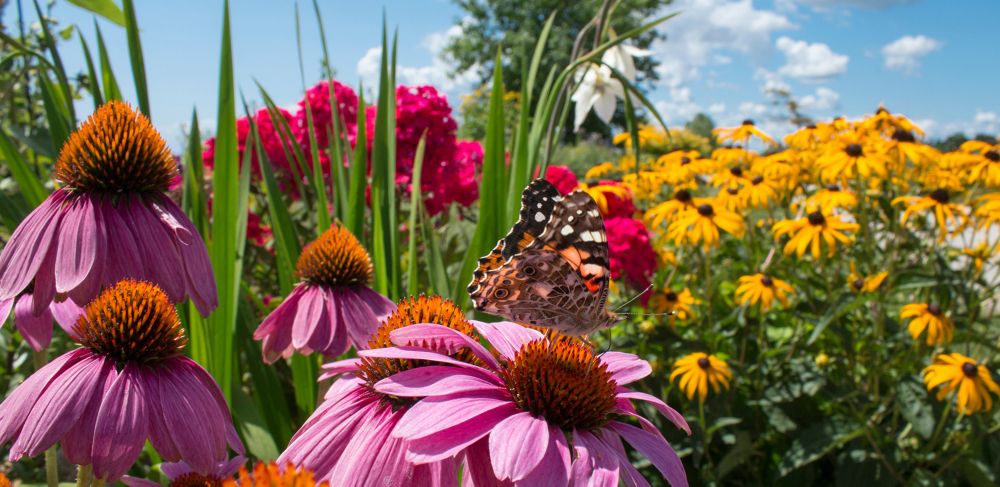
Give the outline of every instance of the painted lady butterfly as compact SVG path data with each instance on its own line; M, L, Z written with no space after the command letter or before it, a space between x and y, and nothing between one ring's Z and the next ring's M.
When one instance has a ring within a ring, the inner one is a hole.
M542 178L530 183L523 193L519 220L490 253L480 259L468 291L476 309L515 321L553 329L570 335L583 336L614 325L620 318L606 308L609 278L608 248L603 220L595 202L585 191L576 190L563 198L552 184Z

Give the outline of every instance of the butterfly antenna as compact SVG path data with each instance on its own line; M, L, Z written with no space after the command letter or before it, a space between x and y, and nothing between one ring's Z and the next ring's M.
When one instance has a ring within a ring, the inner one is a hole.
M621 305L615 309L615 312L624 308L639 298L647 292L651 290L654 285L650 284L642 291L635 296L631 298L626 302Z
M660 313L647 314L637 313L620 313L620 315L625 316L672 316L677 313L671 310L670 312Z

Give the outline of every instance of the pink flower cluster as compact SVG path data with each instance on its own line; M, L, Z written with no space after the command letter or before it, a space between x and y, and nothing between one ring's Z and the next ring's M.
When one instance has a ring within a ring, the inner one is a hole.
M629 217L614 217L604 220L609 249L611 275L613 279L623 278L630 284L638 288L644 288L650 283L650 279L657 267L657 255L650 242L650 234L642 221Z
M545 179L554 185L559 192L564 196L575 190L579 185L576 175L566 166L551 165L546 168Z

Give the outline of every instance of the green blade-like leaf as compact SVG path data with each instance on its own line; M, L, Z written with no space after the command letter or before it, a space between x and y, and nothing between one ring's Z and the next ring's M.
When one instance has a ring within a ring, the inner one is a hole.
M83 50L88 73L88 82L87 86L91 94L95 111L103 104L103 99L100 87L100 83L91 54L88 44L80 31L77 31L80 42Z
M393 261L392 252L395 229L392 225L391 214L395 211L394 204L395 183L394 178L395 114L394 105L395 95L389 63L391 56L389 51L385 23L383 19L382 50L378 99L371 162L371 172L372 243L371 247L375 276L374 283L377 291L394 299L392 280L396 277L395 267L398 261Z
M204 186L205 182L204 175L204 162L202 156L202 148L199 124L196 110L193 110L187 148L185 155L184 188L182 197L183 208L195 226L203 236L209 236L209 225L210 217L207 204L208 196Z
M38 77L40 90L42 97L53 148L58 151L68 138L74 125L70 118L72 115L66 111L65 98L62 91L57 84L53 84L47 73L42 72Z
M126 27L126 22L124 12L117 6L113 0L67 0L72 4L89 11L110 21L122 27Z
M33 208L41 204L49 194L30 166L28 161L22 155L4 130L0 130L0 156L9 168L21 194L29 205Z
M505 174L504 110L503 101L504 88L501 69L500 54L498 50L494 69L491 94L489 102L484 157L479 200L479 218L472 241L469 246L458 277L454 284L453 300L462 307L469 302L464 288L474 269L478 258L489 251L492 243L502 236L507 224L505 195L508 182L504 180Z
M279 109L267 92L258 81L257 86L268 110L273 125L277 131L282 145L282 149L293 173L293 180L300 195L306 197L308 193L302 180L307 178L308 173L303 148L294 135L288 122L281 114Z
M317 235L327 230L331 225L326 186L319 155L319 149L315 131L315 125L310 103L305 103L307 130L311 160L310 182L316 194L316 207L313 209L317 217ZM306 92L306 84L301 36L301 27L298 6L296 3L295 8L295 18L296 36L300 73L303 91Z
M133 0L123 0L123 7L126 24L126 30L129 49L129 54L133 77L140 110L148 116L151 116L146 74L142 49L140 39L140 31L137 22Z
M408 224L408 259L409 265L407 295L414 296L419 295L419 265L417 253L418 217L423 208L423 202L422 193L415 188L421 188L421 180L426 138L426 129L417 143L414 159L412 184L414 188L411 192L410 205L410 212Z
M101 80L103 88L103 94L107 100L123 100L121 92L110 63L110 58L100 29L95 19L95 27L98 44L98 52L101 70Z
M444 296L448 296L452 292L452 288L439 242L440 235L435 233L435 230L428 217L425 208L420 208L420 225L423 239L426 249L426 261L430 283L430 289L427 294L439 294Z
M267 425L267 431L278 446L286 446L295 430L292 411L275 368L267 365L259 358L262 354L260 344L251 338L257 324L254 313L248 299L241 299L239 313L240 328L240 347L250 359L241 362L244 366L251 383L250 393L258 411ZM254 299L255 294L246 289L243 295ZM254 304L263 309L263 304L256 300Z
M67 75L58 50L56 38L51 33L49 26L49 22L43 14L37 0L35 0L34 5L44 36L44 44L52 58L53 71L58 81L60 90L63 94L61 101L64 105L63 110L65 110L70 127L74 127L76 123L75 108L72 102L72 90L69 83Z
M367 140L367 126L363 87L359 85L358 95L359 99L359 108L357 112L357 129L356 140L359 141L354 148L354 155L350 162L349 175L350 180L348 192L348 202L345 211L345 220L347 228L358 238L364 238L365 194L367 179L367 150L365 141Z

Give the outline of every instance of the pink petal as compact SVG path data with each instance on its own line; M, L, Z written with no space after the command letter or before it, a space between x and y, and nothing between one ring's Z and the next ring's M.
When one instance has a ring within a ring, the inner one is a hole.
M611 372L613 380L620 385L624 385L641 379L649 375L652 371L651 367L648 362L633 354L619 352L609 351L601 354L600 357L601 362L605 363L609 372Z
M390 332L390 340L397 346L410 346L430 349L443 354L452 355L461 350L467 348L477 357L484 361L489 367L495 369L499 368L499 364L490 352L477 341L465 334L448 327L432 323L410 325Z
M353 289L343 290L335 290L342 313L342 324L346 326L351 342L357 346L364 347L379 325L377 317Z
M162 288L174 303L182 301L185 296L186 282L183 274L179 271L184 268L184 264L172 238L149 208L147 203L140 197L123 197L119 206L127 210L126 218L135 234L137 246L142 256L147 278L152 282Z
M343 456L327 477L331 479L351 479L352 485L403 485L407 474L412 474L412 467L404 459L406 448L403 440L389 436L402 412L394 412L388 407L370 411L370 416L361 422L345 448L349 452L365 452L361 454Z
M470 444L487 435L498 422L519 411L512 403L495 399L479 398L452 399L436 403L438 398L426 398L410 409L400 422L392 435L400 437L408 437L410 442L407 460L417 464L438 461L455 456ZM432 411L428 412L421 410L427 408Z
M149 480L142 479L129 476L124 476L118 480L127 487L162 487L160 483Z
M161 367L158 371L159 394L164 423L183 460L199 471L208 471L215 463L225 460L226 456L224 423L226 419L220 412L214 400L190 374L175 367Z
M60 440L80 418L90 401L99 401L98 381L104 377L104 369L114 366L111 362L92 354L78 354L79 359L54 376L37 398L34 406L25 419L23 428L11 448L11 458L20 458L23 454L32 457L38 455Z
M128 277L146 279L148 280L152 278L146 273L143 258L133 233L124 219L124 211L120 210L108 201L102 201L98 203L106 229L108 250L106 256L103 280L108 283L112 283ZM86 305L89 299L82 301L76 300L78 304Z
M49 250L59 226L62 206L68 195L66 190L60 189L51 194L43 203L29 214L14 231L0 254L0 299L7 299L15 297L31 283Z
M60 442L63 455L73 464L84 465L93 464L92 449L94 441L94 433L100 407L102 402L101 400L116 378L118 374L113 363L106 363L97 382L94 398L90 403L86 405L83 413L72 428L64 435Z
M52 336L52 315L47 307L42 309L41 313L37 315L33 314L33 296L30 294L23 294L17 301L14 312L15 318L15 324L18 330L24 338L35 351L39 352L49 346Z
M213 269L208 255L206 246L200 234L193 224L176 204L168 198L164 197L159 201L162 208L154 203L154 209L159 212L161 221L167 222L173 230L176 239L175 243L184 261L186 274L187 292L201 314L206 316L217 307L218 303L217 289ZM168 220L165 216L170 216L173 220ZM162 213L162 209L166 209L166 214Z
M549 448L549 426L544 419L534 417L531 413L521 412L510 416L496 424L489 436L489 446L491 462L495 473L499 479L518 481L522 480L537 467Z
M319 287L307 284L298 305L296 314L292 324L292 347L306 354L312 349L308 347L314 335L318 335L323 338L324 330L328 329L328 323L324 322L325 309L324 290Z
M319 381L330 379L342 374L349 373L357 371L362 361L358 358L351 358L324 364L321 366L322 372L318 380Z
M272 363L290 349L291 343L291 334L297 312L299 301L306 290L303 284L294 289L280 305L268 315L254 333L253 338L257 340L263 340L262 347L263 358L266 363Z
M384 296L364 286L358 286L355 290L359 297L361 298L376 317L378 322L382 322L397 309L395 303Z
M516 354L523 345L540 339L544 339L544 335L539 332L512 322L502 322L490 323L471 321L477 330L493 347L496 351L509 360L513 360Z
M15 301L14 297L9 299L0 300L0 328L7 320L13 307Z
M326 343L322 345L323 353L331 357L336 357L346 352L349 347L347 327L343 319L343 311L339 305L338 293L333 290L325 290L326 296L325 300L326 310L326 318L329 322L329 337Z
M459 457L462 461L464 469L463 468L462 486L488 487L513 487L515 483L508 481L502 481L497 479L491 464L488 442L488 438L483 438L468 446Z
M65 332L75 339L76 339L74 328L76 323L84 312L84 308L80 306L70 299L66 299L60 302L55 300L50 305L51 312L55 320Z
M185 356L181 356L173 359L182 367L186 369L188 374L201 385L202 389L214 400L218 413L225 418L221 426L224 430L225 440L231 449L241 455L245 455L246 451L235 428L229 408L221 389L210 374L196 362ZM226 458L225 452L222 458Z
M385 348L362 350L358 351L358 356L367 358L406 359L419 360L423 360L454 365L467 368L482 369L481 367L454 359L442 354L415 347L387 347Z
M182 457L179 449L171 436L170 429L165 421L165 416L161 406L163 402L160 398L160 389L158 374L149 369L141 370L146 388L149 423L149 440L153 447L166 462L180 462Z
M577 457L573 464L571 484L575 486L594 486L617 487L619 480L619 456L592 434L586 431L574 430L573 437L574 449Z
M503 388L501 381L496 377L484 371L447 366L425 366L400 372L378 382L374 389L381 393L393 396L406 397L424 397L443 396L458 393L475 393L481 391L499 391Z
M39 315L44 311L48 309L56 294L54 273L56 256L55 246L53 244L45 257L43 262L35 276L33 283L33 288L30 294L33 296L33 307L31 313L35 315Z
M98 415L94 433L93 456L94 477L113 481L123 476L137 459L145 443L148 433L148 413L145 401L145 389L141 376L133 365L127 363L104 396Z
M688 485L685 471L682 462L670 445L660 436L630 425L613 420L608 426L619 434L639 452L648 458L667 480L672 487L679 487Z
M649 483L632 464L619 436L613 431L606 429L601 429L594 434L606 445L616 452L620 460L619 464L621 477L624 484L628 487L649 487Z
M641 392L620 388L617 394L617 398L622 398L640 400L648 402L652 405L665 416L678 428L684 431L691 436L691 430L683 415L655 396Z
M371 414L372 408L381 407L375 397L362 391L360 385L336 399L328 398L313 414L292 438L287 448L277 459L277 464L293 463L313 470L318 478L326 478L330 471L334 468L361 422Z
M571 466L571 459L570 448L566 437L561 428L555 425L548 425L550 442L546 453L536 468L519 483L519 485L568 485Z
M19 434L26 418L36 402L53 377L61 373L68 367L77 363L84 356L89 356L91 352L80 349L61 355L31 375L11 392L0 405L0 444L4 444L12 438Z
M66 293L81 284L88 275L97 260L103 260L104 244L104 229L102 221L97 215L97 210L89 197L83 196L74 199L65 210L58 237L55 269L54 270L56 292Z

